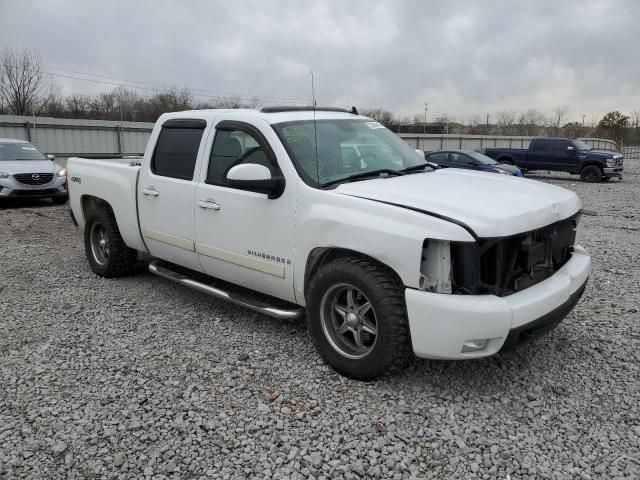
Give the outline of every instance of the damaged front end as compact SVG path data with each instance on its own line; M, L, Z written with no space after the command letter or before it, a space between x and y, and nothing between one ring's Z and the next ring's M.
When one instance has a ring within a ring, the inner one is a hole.
M438 293L477 295L489 294L504 297L523 290L543 281L551 276L571 258L580 216L579 212L572 216L542 228L506 237L480 238L475 242L448 242L424 240L420 284L422 290Z

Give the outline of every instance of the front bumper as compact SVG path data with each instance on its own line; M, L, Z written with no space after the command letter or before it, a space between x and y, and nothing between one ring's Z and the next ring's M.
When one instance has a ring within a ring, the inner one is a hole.
M440 359L466 359L490 356L503 349L507 349L529 340L554 328L569 312L577 302L584 289L591 267L591 260L585 250L577 246L569 261L551 277L531 287L506 297L499 297L492 295L450 295L433 293L406 288L405 295L413 349L418 357ZM484 349L471 352L461 352L466 341L487 339Z
M623 178L622 177L623 171L623 167L621 166L616 166L618 167L604 168L603 169L603 173L605 177Z
M40 198L63 197L69 196L66 186L66 177L60 177L54 176L50 182L42 185L28 185L20 183L12 177L5 179L0 179L0 198Z

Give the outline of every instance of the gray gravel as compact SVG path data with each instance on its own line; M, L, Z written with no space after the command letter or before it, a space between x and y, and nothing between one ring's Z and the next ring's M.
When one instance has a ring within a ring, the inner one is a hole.
M0 477L13 478L344 478L640 478L640 270L640 161L628 161L625 181L587 186L565 175L539 177L579 192L587 208L598 211L601 216L584 218L586 245L593 257L595 268L584 298L558 329L530 346L505 355L478 361L457 362L415 361L404 374L366 384L342 378L320 362L301 322L276 321L208 298L146 273L115 280L104 280L92 274L84 257L81 238L68 219L65 207L52 207L46 201L0 206Z

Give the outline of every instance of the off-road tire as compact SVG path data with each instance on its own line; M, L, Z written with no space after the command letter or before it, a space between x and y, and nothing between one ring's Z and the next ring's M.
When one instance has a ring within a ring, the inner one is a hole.
M126 246L119 231L113 211L107 206L105 206L88 219L84 231L85 252L92 270L98 275L107 278L112 278L126 275L132 272L136 266L137 258L137 251ZM102 264L98 260L92 251L91 238L92 227L97 223L101 224L108 239L109 245L109 255Z
M306 292L307 310L306 320L309 333L317 350L326 363L343 375L354 379L367 381L375 379L389 372L396 372L405 368L413 357L403 285L394 272L371 260L357 257L342 257L322 266L310 281ZM321 311L322 300L326 292L337 285L345 283L352 285L363 293L371 304L376 316L378 331L377 339L371 351L363 359L348 359L333 347L325 334L322 326Z
M580 175L581 181L588 183L598 183L602 181L603 175L602 171L599 166L593 165L587 165L581 170Z

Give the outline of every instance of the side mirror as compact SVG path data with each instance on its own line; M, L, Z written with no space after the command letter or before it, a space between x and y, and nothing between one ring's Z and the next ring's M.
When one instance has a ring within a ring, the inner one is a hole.
M234 165L227 173L226 176L230 186L241 189L261 193L267 194L269 199L273 199L277 198L283 193L285 185L285 181L282 176L272 177L270 170L266 167L262 165L251 163Z
M425 158L425 154L424 150L419 149L415 149L416 153L422 158L424 159Z
M54 155L50 154L48 154L47 157L51 162L52 160L52 162L56 160L56 157Z

